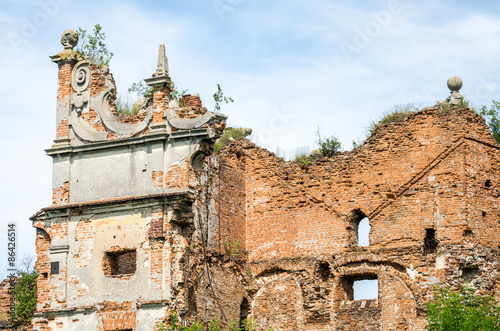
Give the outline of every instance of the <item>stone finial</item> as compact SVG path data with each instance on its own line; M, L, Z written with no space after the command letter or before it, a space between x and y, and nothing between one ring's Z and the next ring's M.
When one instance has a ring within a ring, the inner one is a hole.
M159 87L165 85L171 89L174 89L174 84L169 76L168 59L166 55L164 43L159 45L158 55L157 70L153 74L151 78L144 79L147 85L153 87Z
M447 85L450 90L450 94L446 99L445 101L438 101L438 104L442 105L446 105L453 106L458 105L463 101L463 97L459 92L463 84L463 83L460 77L456 76L451 76L447 81Z
M157 68L156 72L153 75L153 77L166 76L170 75L169 74L168 61L165 50L165 45L160 43L158 53Z
M168 63L168 59L166 55L165 47L164 43L159 45L158 56L158 61L156 74L159 75L168 75L169 73Z
M463 83L461 78L457 76L453 76L448 79L447 84L448 88L450 89L451 93L455 92L459 92L463 84Z
M71 29L67 29L62 33L61 38L61 43L64 47L64 50L55 55L51 56L50 57L52 61L58 64L65 64L70 63L74 64L81 60L82 58L77 52L72 49L77 45L79 39L79 35L76 31Z
M71 49L71 50L78 44L79 36L77 32L72 29L68 29L63 32L63 33L61 37L61 43L64 47L64 49Z

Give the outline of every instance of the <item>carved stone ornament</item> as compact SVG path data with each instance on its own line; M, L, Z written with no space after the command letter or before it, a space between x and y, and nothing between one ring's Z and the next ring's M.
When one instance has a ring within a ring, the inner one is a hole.
M77 32L72 29L68 29L63 32L63 33L61 37L61 43L64 47L64 49L72 49L78 44L79 36Z
M85 91L88 87L90 83L91 76L90 67L90 62L86 60L78 62L73 69L71 80L71 84L73 88L76 92L81 92Z
M78 113L81 113L84 108L88 102L88 101L81 93L77 93L77 94L72 102L73 105Z

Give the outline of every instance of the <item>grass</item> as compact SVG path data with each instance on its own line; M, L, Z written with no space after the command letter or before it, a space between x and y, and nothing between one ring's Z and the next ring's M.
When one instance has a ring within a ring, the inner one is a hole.
M224 133L216 142L214 152L218 152L222 149L228 145L233 141L248 141L247 137L248 133L244 130L240 128L238 128L226 127Z
M390 110L383 113L383 117L378 122L371 120L369 124L365 129L365 132L368 139L374 134L383 126L387 124L397 122L404 121L410 115L418 111L419 110L418 106L417 106L412 103L408 103L406 104L402 104L393 106Z

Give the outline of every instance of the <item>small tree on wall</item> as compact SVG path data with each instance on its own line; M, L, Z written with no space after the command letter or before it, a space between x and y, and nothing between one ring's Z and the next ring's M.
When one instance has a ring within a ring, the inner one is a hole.
M109 65L110 61L114 54L108 50L105 41L106 35L102 28L98 23L94 27L93 34L87 34L87 30L78 27L79 41L78 45L75 50L78 53L82 56L88 56L90 60L96 64L101 65Z

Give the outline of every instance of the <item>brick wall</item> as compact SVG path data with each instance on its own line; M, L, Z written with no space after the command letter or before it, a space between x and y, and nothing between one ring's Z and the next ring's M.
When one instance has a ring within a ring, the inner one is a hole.
M396 330L423 329L425 322L425 302L435 282L445 282L456 286L472 280L482 292L491 293L497 290L500 276L492 261L498 261L499 179L500 148L493 140L482 118L468 109L443 112L437 108L430 107L410 116L406 121L385 125L369 141L351 152L342 153L330 159L323 158L304 168L293 162L284 161L268 151L252 144L235 142L221 152L220 172L221 188L221 233L245 239L253 279L248 279L253 316L263 323L271 323L283 330L302 328L313 330L327 329L330 318L338 329ZM345 303L349 296L340 284L344 276L356 279L377 277L379 281L379 298L375 306L361 306L360 302ZM356 237L357 222L365 216L369 218L371 228L369 247L358 247ZM304 296L290 300L293 285L284 283L287 277L295 280ZM434 251L424 251L426 233L434 233L437 245ZM315 296L306 291L305 279L311 279L322 294ZM299 267L304 259L313 259L317 267ZM292 314L289 303L303 300ZM269 273L276 275L276 280L269 280ZM238 230L244 228L246 233L241 237ZM238 188L246 190L241 198Z
M222 184L220 187L219 211L220 227L220 240L221 246L224 250L224 245L239 243L242 249L246 249L246 207L245 190L246 186L245 169L245 165L244 160L240 160L237 156L230 155L222 159L221 157L219 179Z

